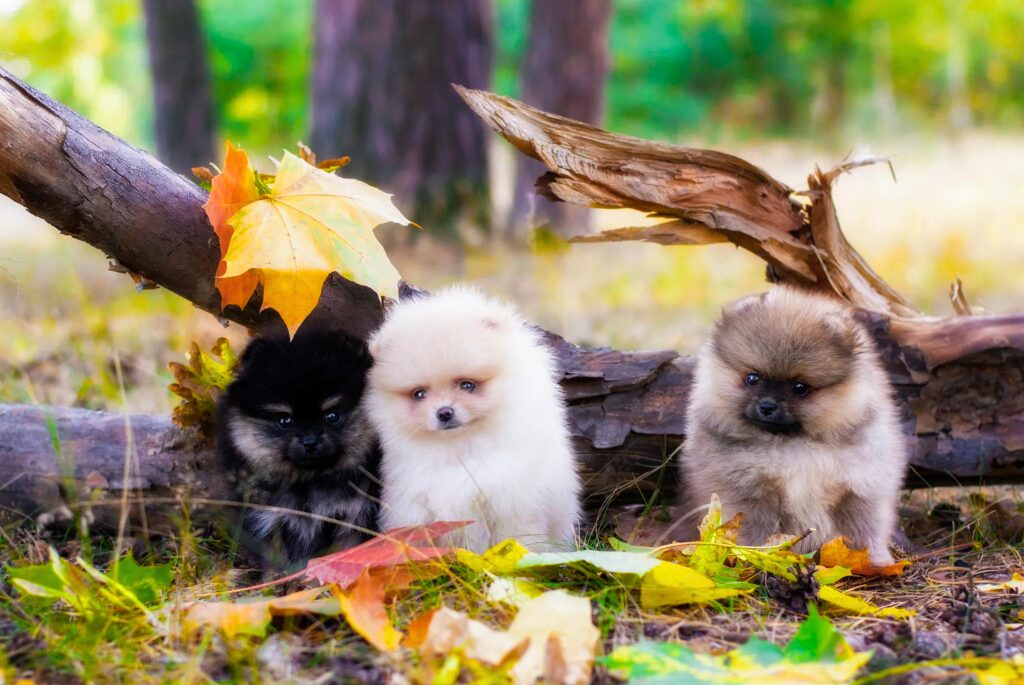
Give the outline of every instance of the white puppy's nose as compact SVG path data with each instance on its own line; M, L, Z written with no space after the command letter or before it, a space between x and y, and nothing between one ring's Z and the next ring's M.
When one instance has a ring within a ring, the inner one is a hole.
M436 415L437 418L440 423L445 424L451 422L455 415L455 410L449 406L443 406L437 410Z

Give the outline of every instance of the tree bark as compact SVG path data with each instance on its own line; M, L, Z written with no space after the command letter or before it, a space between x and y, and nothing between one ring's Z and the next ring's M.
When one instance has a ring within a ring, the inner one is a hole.
M842 236L831 199L831 182L845 167L810 177L810 207L793 204L789 189L749 163L727 155L621 137L487 93L464 92L471 105L522 151L544 159L550 170L543 187L564 200L645 209L666 215L669 222L616 236L678 243L731 240L765 257L773 274L829 291L856 304L879 345L898 398L912 454L910 484L1024 482L1024 315L936 319L919 316L861 260ZM218 255L217 241L202 211L204 191L0 69L0 190L66 233L100 248L127 268L229 320L256 327L267 323L250 309L220 312L212 281ZM69 499L82 503L96 497L140 492L157 510L178 510L177 497L220 499L226 480L210 450L197 449L164 418L130 417L138 467L124 480L125 453L132 454L122 416L76 410L0 407L0 497L4 506L27 514L57 508ZM637 352L581 348L550 334L562 368L570 419L590 505L676 492L673 453L686 434L685 410L694 360L671 351ZM336 277L327 284L316 315L343 325L352 333L365 335L380 319L380 304L373 292ZM73 472L64 479L45 416L52 414L64 463L73 462ZM93 505L97 518L106 507Z
M608 33L612 10L611 0L563 0L559 2L533 0L531 4L528 40L520 78L522 100L537 108L598 126L603 119L605 88L609 67ZM538 199L534 188L537 178L547 170L539 161L524 156L518 158L513 203L509 220L509 231L514 241L525 242L532 228L546 224L555 232L563 236L584 234L588 231L590 214L587 208L561 202L553 203Z
M346 173L394 193L402 211L429 230L444 234L463 220L478 227L485 225L487 212L486 178L487 170L485 127L464 107L450 87L450 83L472 83L485 88L490 78L492 51L492 0L448 0L441 4L428 0L317 0L315 18L315 45L312 81L312 147L320 157L352 156Z
M199 15L194 0L143 0L146 30L153 92L155 141L159 158L172 169L183 174L189 174L192 167L205 165L215 159L215 133L216 129L206 45Z

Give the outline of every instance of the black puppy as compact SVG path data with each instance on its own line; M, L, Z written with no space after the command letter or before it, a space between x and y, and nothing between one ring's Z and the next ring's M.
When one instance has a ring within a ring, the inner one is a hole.
M244 351L237 374L217 407L217 441L228 469L237 477L236 488L244 501L264 507L245 510L242 526L250 539L245 542L262 556L265 563L273 561L275 547L282 544L289 563L296 564L325 551L353 546L367 538L360 530L289 511L304 512L345 522L362 529L375 529L379 489L378 472L380 455L378 440L360 406L366 375L373 361L363 343L336 331L299 334L292 340L255 338Z

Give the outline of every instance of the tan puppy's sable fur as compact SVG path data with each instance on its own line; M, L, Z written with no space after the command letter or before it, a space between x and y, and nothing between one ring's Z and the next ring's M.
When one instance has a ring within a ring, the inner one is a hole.
M382 495L380 518L383 528L423 524L438 520L471 520L475 522L451 541L479 552L512 536L534 551L571 545L579 517L580 486L566 422L564 402L558 382L559 368L537 330L525 322L513 308L463 286L396 304L368 345L375 362L369 375L366 404L370 418L379 432L382 448Z
M796 549L809 552L837 535L846 535L857 548L867 548L874 564L888 564L893 560L889 550L896 522L897 504L908 456L888 380L869 335L847 306L834 299L785 286L777 286L764 294L746 298L727 308L699 355L688 413L688 433L680 463L686 484L688 511L706 507L713 492L721 497L724 517L745 513L739 540L745 544L762 544L774 533L798 534L811 527L815 530Z

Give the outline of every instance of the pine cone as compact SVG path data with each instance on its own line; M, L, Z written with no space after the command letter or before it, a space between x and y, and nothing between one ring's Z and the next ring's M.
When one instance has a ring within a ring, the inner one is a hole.
M780 602L783 606L796 613L806 614L810 602L818 600L819 583L814 576L814 567L806 566L799 567L795 566L789 570L795 575L795 580L791 581L779 576L766 574L763 583L770 597Z

